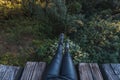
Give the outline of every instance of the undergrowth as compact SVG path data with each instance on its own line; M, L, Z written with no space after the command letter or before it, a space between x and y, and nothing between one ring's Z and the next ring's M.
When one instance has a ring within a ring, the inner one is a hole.
M21 65L23 66L25 62L30 60L33 61L41 61L50 62L50 61L55 53L57 46L58 36L61 32L65 33L66 36L70 38L70 46L71 54L75 63L84 62L97 62L99 63L120 62L120 57L119 59L120 51L120 1L118 0L90 0L90 2L87 2L87 0L75 0L71 1L71 0L64 2L64 0L51 0L47 2L45 1L47 0L17 0L12 2L7 0L1 0L0 3L0 54L2 54L0 57L0 63L3 64L17 65ZM11 50L12 46L16 46L15 50Z

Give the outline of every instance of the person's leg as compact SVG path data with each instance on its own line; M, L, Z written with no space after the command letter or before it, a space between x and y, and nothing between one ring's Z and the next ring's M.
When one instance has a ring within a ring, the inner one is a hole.
M64 34L61 34L60 37L58 48L56 53L50 64L49 66L48 64L48 67L45 72L43 76L43 80L53 80L50 78L58 77L60 72L60 70L62 59L63 46L63 42Z
M73 63L71 56L68 50L69 50L69 46L68 41L66 44L65 53L62 60L61 71L60 75L63 77L67 78L69 80L78 80L77 77L77 75L74 64Z

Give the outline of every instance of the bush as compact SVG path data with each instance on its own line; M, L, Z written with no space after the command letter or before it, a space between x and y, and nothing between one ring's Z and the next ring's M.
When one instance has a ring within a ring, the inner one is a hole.
M26 62L29 60L28 56L23 55L25 56L19 54L15 54L7 52L7 53L1 55L0 58L0 64L8 65L21 66L25 66ZM23 57L24 57L24 58L23 59Z
M44 40L44 45L43 43L42 45L43 42L38 41L34 40L36 41L33 41L34 46L35 46L37 51L36 52L37 54L36 55L38 60L47 61L45 62L50 62L54 55L55 55L58 45L58 40ZM79 46L75 44L71 41L69 39L70 48L71 49L69 49L72 56L75 64L79 63L80 62L90 62L90 60L88 58L89 54L82 51L82 50ZM63 47L64 48L65 48L65 44L64 42ZM64 49L63 49L63 53L64 53Z
M67 5L68 9L68 12L71 14L80 14L80 13L82 10L82 6L81 2L74 1L72 2Z
M47 37L52 36L52 28L49 24L48 26L48 23L44 21L43 23L43 21L39 21L34 19L32 21L29 17L28 19L26 18L27 19L22 18L20 19L16 19L5 21L5 24L3 26L5 29L4 33L6 33L3 35L6 35L6 40L10 42L10 41L14 42L18 42L16 41L20 42L22 39L22 38L26 36L26 37L29 36L35 39L40 39L49 38Z
M21 1L19 0L12 1L8 0L1 0L0 3L0 18L3 19L7 19L20 16L21 14L22 16L23 11L22 13L21 6Z
M56 36L57 36L62 32L66 34L73 41L70 41L70 52L72 55L75 63L82 62L98 62L102 63L107 62L119 62L120 60L118 56L119 56L120 50L120 17L119 19L120 13L120 6L120 1L118 0L90 0L88 3L88 0L70 0L65 2L65 0L19 0L13 1L4 0L6 1L1 0L0 3L0 13L1 11L0 18L1 18L0 27L1 32L0 33L0 38L1 36L9 43L14 43L17 45L26 43L28 42L24 42L24 37L26 40L30 39L30 44L29 42L28 46L32 46L31 48L19 50L21 55L21 50L26 55L28 56L25 61L28 60L45 61L50 62L56 50L57 44ZM7 54L3 57L8 57L8 60L5 58L6 61L5 64L11 63L13 62L9 61L9 56L11 60L11 55ZM18 62L16 59L17 62L13 63L14 64L18 65ZM4 62L4 58L0 59ZM17 59L16 57L13 58Z
M108 20L102 19L97 15L97 17L93 17L91 20L91 21L86 22L86 25L80 29L78 31L76 34L76 40L78 44L79 42L79 44L83 50L83 51L87 51L85 52L89 53L89 58L92 60L90 61L97 62L117 62L119 61L119 57L117 56L119 56L120 46L119 48L120 44L120 36L118 35L120 30L119 21L113 21L109 19Z

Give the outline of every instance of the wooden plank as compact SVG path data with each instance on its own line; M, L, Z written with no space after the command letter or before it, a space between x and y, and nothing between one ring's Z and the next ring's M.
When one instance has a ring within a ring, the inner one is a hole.
M2 80L4 76L6 71L8 68L8 66L0 65L0 80Z
M93 78L95 80L103 80L103 78L98 65L97 63L90 63L90 67L92 72Z
M14 80L18 70L19 70L19 68L11 66L9 66L5 73L5 74L2 80Z
M79 66L79 70L80 80L93 80L92 74L88 63L80 63Z
M20 68L17 73L15 79L16 80L20 80L23 70L24 69L20 67Z
M42 62L41 62L37 63L37 64L33 74L32 80L38 80L42 79L42 74L46 66L45 67L46 64Z
M31 77L36 63L32 62L27 62L27 63L24 70L22 75L21 80L30 80Z
M15 80L17 74L20 68L21 67L10 66L0 65L0 80Z
M110 64L104 64L103 63L102 68L104 71L105 77L106 75L106 80L120 80L119 78L114 72Z
M41 79L42 75L42 74L45 68L46 64L45 62L27 62L27 63L24 70L22 75L21 80L42 80L42 77Z
M111 64L112 68L113 68L114 72L119 78L120 80L120 64Z

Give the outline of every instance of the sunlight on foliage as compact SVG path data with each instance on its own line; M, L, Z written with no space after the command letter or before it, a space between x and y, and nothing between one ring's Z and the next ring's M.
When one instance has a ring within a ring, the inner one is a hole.
M0 13L0 18L8 17L22 12L21 10L22 4L21 5L21 0L10 1L8 0L0 0L0 11L1 15Z
M17 65L23 65L25 61L29 60L34 61L41 61L50 62L50 61L53 57L57 48L58 39L55 38L61 33L65 33L66 36L70 38L69 43L70 41L70 52L72 56L75 63L84 62L92 62L103 63L116 62L120 62L120 57L119 59L120 53L120 0L88 0L75 0L0 0L0 53L5 53L5 55L0 56L0 63L4 64ZM11 47L16 46L15 53L21 54L19 55L26 58L22 61L20 56L18 55L13 55L14 51ZM15 59L11 60L9 60L13 58Z
M1 7L5 7L9 9L16 8L21 8L21 0L13 1L4 0L0 0L0 5Z
M39 41L34 40L33 42L34 46L35 44L37 48L37 54L40 58L38 59L42 59L44 61L50 62L51 58L52 59L56 52L58 45L58 40L44 40L44 43L38 40ZM80 46L74 43L72 42L74 41L69 40L70 49L68 50L70 50L70 54L71 54L75 64L79 63L80 62L90 62L89 55L88 53L84 52ZM63 43L63 48L66 48L65 47L65 43ZM63 49L63 53L64 53L64 49Z

